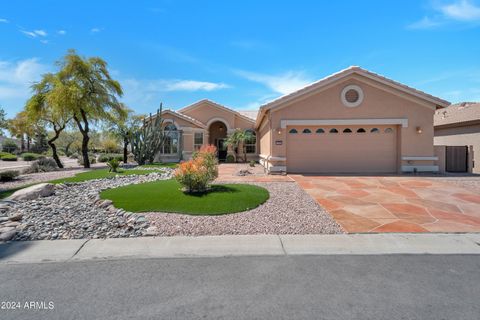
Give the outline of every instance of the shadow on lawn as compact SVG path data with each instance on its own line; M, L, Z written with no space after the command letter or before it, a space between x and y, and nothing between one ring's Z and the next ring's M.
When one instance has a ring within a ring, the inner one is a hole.
M209 189L203 192L196 192L188 193L185 191L183 191L185 195L196 197L203 197L208 195L212 193L236 193L240 191L236 189L228 186L220 185L212 185Z

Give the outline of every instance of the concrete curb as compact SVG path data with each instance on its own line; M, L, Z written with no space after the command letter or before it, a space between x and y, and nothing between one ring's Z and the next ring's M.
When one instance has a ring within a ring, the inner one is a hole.
M96 260L162 258L202 257L253 256L317 255L371 255L394 254L480 254L480 232L470 234L377 234L323 235L232 235L222 236L176 237L122 238L111 239L73 240L60 240L52 241L48 240L4 243L0 245L0 264L24 263L61 262Z

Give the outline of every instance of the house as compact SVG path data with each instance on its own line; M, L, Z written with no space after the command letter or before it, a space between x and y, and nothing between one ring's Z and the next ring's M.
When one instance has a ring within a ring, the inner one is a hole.
M475 167L475 163L480 163L480 103L470 102L462 102L464 103L454 104L446 108L438 110L435 114L434 119L434 144L437 146L446 146L447 167L446 171L467 172L480 173L480 168Z
M156 157L156 161L173 162L190 159L193 152L199 149L203 145L209 144L217 146L219 161L225 161L228 153L228 149L225 143L227 136L237 129L246 130L250 130L252 134L250 141L246 141L245 146L247 160L258 160L258 150L254 127L255 127L255 118L252 118L252 112L242 113L226 107L212 101L204 99L181 109L177 111L169 110L164 110L162 113L163 123L166 139L161 151ZM233 154L233 150L229 153Z
M220 160L228 153L223 144L228 134L236 128L251 130L257 135L255 141L249 141L247 148L251 159L257 158L268 172L311 173L395 173L417 171L438 171L438 165L433 143L433 117L436 110L449 106L448 102L361 68L353 66L311 84L299 90L271 101L260 107L256 119L249 115L232 110L208 100L203 100L178 111L165 111L165 116L174 126L165 129L183 130L183 139L172 143L183 150L184 159L203 143L215 144L219 149ZM167 144L162 156L178 150Z

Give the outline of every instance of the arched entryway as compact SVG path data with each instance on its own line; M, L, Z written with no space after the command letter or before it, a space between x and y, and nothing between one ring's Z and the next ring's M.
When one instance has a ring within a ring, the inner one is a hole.
M216 121L211 123L209 127L209 144L216 146L218 151L218 157L220 161L225 161L227 154L227 146L225 145L225 141L227 137L227 126L221 121Z

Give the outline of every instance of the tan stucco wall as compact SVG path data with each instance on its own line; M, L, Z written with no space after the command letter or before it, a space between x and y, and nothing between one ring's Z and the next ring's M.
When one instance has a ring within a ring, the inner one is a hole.
M259 129L257 135L257 139L259 143L259 147L260 147L259 153L265 156L269 156L271 153L271 134L268 122L264 125L262 124Z
M271 110L271 125L274 131L281 126L281 120L336 119L370 119L393 118L408 118L408 128L399 127L399 133L397 139L399 159L403 156L433 156L433 125L434 105L425 105L425 102L394 89L357 75L354 75L328 88L301 99L287 103L281 107ZM360 106L352 108L347 107L342 104L340 96L343 88L352 84L360 86L364 93L364 100ZM286 131L284 128L281 135L275 135L275 140L283 140L283 145L272 144L272 150L271 155L275 157L286 157L288 145L286 141ZM423 161L422 165L432 165L434 161ZM421 135L416 132L417 126L422 128ZM263 148L260 153L264 154ZM303 151L308 154L308 150ZM403 163L399 161L399 166Z
M206 125L207 125L209 121L216 118L220 118L226 122L227 126L231 128L235 128L235 114L232 112L218 108L206 102L205 102L192 109L183 111L181 112L201 122Z
M472 173L480 173L480 168L478 164L480 164L480 124L473 125L445 128L435 128L434 145L457 146L472 146L473 152L473 164Z

